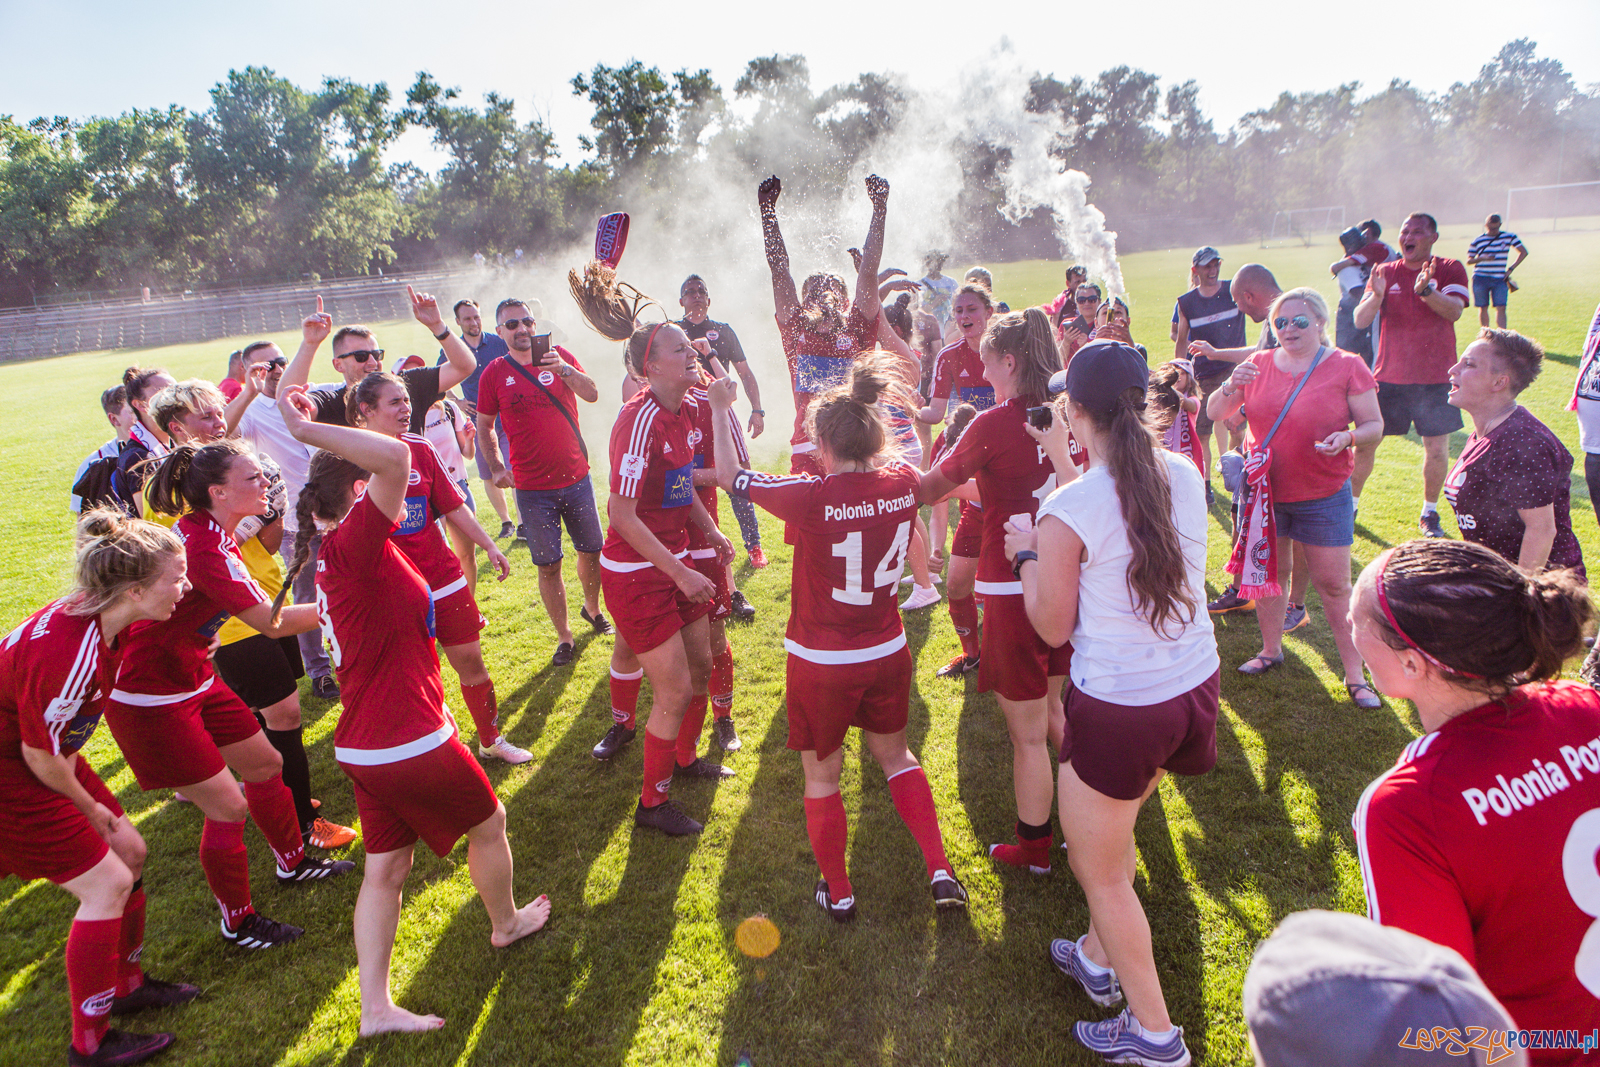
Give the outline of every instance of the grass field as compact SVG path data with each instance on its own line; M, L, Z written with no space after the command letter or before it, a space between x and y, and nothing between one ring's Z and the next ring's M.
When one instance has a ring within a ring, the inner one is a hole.
M405 1007L445 1015L447 1027L428 1036L357 1041L356 963L349 927L357 880L279 891L260 834L248 833L260 910L308 928L301 943L257 955L225 948L195 855L201 816L165 793L141 794L104 729L88 752L150 844L147 967L205 988L192 1006L139 1019L137 1028L176 1030L170 1064L732 1064L744 1052L756 1064L1085 1064L1098 1062L1069 1038L1071 1021L1103 1015L1048 964L1048 939L1083 931L1087 907L1063 860L1043 879L992 867L985 845L1008 838L1014 817L1007 732L993 699L932 675L958 648L943 606L906 618L917 669L909 736L933 784L948 849L973 898L969 913L935 918L914 844L898 820L876 766L847 759L844 784L860 920L837 928L809 900L815 873L803 823L799 758L785 749L782 639L790 561L776 523L762 528L772 567L738 574L759 616L731 629L738 667L735 718L747 746L726 760L739 774L721 785L679 785L674 798L708 827L697 841L633 832L630 817L639 787L639 747L605 766L587 754L608 724L607 639L583 639L571 668L549 667L554 641L525 554L507 583L480 582L486 656L497 683L507 735L536 754L533 763L488 770L508 810L519 900L548 892L555 905L549 930L504 951L488 946L489 925L469 881L462 847L441 861L419 848L394 960L394 993ZM1286 640L1286 667L1261 680L1231 670L1260 646L1253 615L1225 617L1217 626L1224 667L1217 769L1200 779L1166 780L1137 827L1143 898L1171 1011L1200 1064L1249 1063L1238 997L1253 948L1289 912L1310 907L1364 909L1348 818L1362 789L1419 729L1408 704L1363 713L1346 700L1328 627L1315 610L1312 625ZM0 369L12 412L0 429L5 506L0 512L0 618L7 628L64 588L70 558L65 488L79 460L106 437L94 398L132 361L214 378L233 344L225 341L142 352L84 354ZM68 1023L62 948L74 904L51 885L7 880L0 888L0 1063L59 1063ZM1576 424L1564 407L1600 269L1600 236L1540 235L1512 307L1512 324L1546 343L1550 366L1523 398L1578 454ZM1356 566L1413 534L1420 496L1420 441L1386 441L1362 505ZM1165 359L1171 301L1186 285L1188 249L1124 257L1136 337ZM354 820L350 787L331 759L336 706L303 698L315 792L334 821ZM1329 242L1308 248L1223 247L1226 274L1249 259L1267 263L1285 286L1308 282L1333 292L1325 267L1337 254ZM763 309L717 309L745 329L773 414L766 440L782 440L783 367ZM996 265L997 292L1016 307L1046 298L1060 285L1059 263ZM784 941L763 961L742 958L732 940L738 921L757 912L773 918ZM591 450L601 457L616 394L614 372L584 423ZM1592 561L1600 544L1581 476L1573 484L1575 526ZM433 348L415 323L379 327L390 353ZM573 339L589 366L615 367L614 348ZM1213 526L1212 578L1227 555L1225 527ZM1459 255L1469 233L1449 231L1439 251ZM1477 328L1470 310L1457 331L1463 343Z

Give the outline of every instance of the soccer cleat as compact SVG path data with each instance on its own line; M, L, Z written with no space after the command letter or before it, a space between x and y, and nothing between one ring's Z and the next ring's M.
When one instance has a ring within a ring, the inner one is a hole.
M931 881L931 891L937 909L962 908L967 907L968 895L964 885L952 874L942 869L935 872Z
M1065 939L1054 939L1049 946L1049 955L1056 968L1063 974L1075 980L1094 1003L1101 1006L1112 1006L1123 999L1119 982L1114 971L1107 969L1097 974L1085 965L1086 959L1082 952L1082 938L1077 940Z
M131 1014L151 1008L169 1007L189 1002L200 994L199 987L188 983L168 982L145 975L141 985L126 996L115 997L111 1003L110 1014L115 1015Z
M1282 633L1290 633L1306 625L1308 621L1307 607L1303 604L1298 605L1288 604Z
M354 829L336 824L319 816L314 821L310 829L305 835L305 843L321 849L328 850L344 847L357 839L358 835Z
M103 1036L97 1050L91 1054L82 1054L69 1044L68 1057L69 1067L106 1067L139 1063L154 1056L168 1048L176 1039L173 1033L138 1034L109 1028Z
M513 765L524 763L529 761L533 758L530 752L515 745L501 735L491 744L487 746L479 745L478 752L480 759L498 759Z
M931 584L927 586L915 586L910 596L898 606L903 611L920 610L933 606L941 601L941 593Z
M1426 538L1442 539L1448 537L1442 526L1439 514L1435 512L1420 515L1418 523L1419 529Z
M714 719L713 730L713 740L724 752L736 752L742 748L742 742L736 732L731 716L722 716Z
M276 870L277 880L280 886L330 879L350 872L355 869L355 863L347 860L333 860L304 856L293 870L287 871L280 868Z
M851 922L856 916L856 907L853 895L837 902L832 898L826 880L820 880L816 883L814 898L819 907L838 923Z
M734 590L730 596L731 615L736 618L747 621L755 618L756 610L740 590Z
M580 607L580 617L591 625L595 632L602 635L614 633L614 628L602 611L596 611L592 616L586 607Z
M515 525L508 520L503 520L497 539L504 539L512 537L516 535L517 529Z
M1042 867L1030 861L1035 857L1016 843L1003 843L990 845L989 854L993 860L1013 867L1025 868L1031 873L1037 875L1050 874L1051 868L1048 859L1048 846L1039 855L1047 861Z
M1181 1027L1174 1027L1169 1037L1159 1042L1147 1037L1129 1011L1125 1010L1116 1017L1096 1022L1076 1022L1073 1034L1081 1044L1113 1063L1139 1064L1148 1067L1187 1067L1192 1059L1183 1039Z
M634 816L635 825L639 827L657 829L671 836L685 836L699 833L704 829L703 824L689 817L669 800L648 809L640 801Z
M1222 614L1240 611L1246 611L1254 609L1255 601L1240 597L1237 586L1230 585L1216 598L1207 604L1208 612L1212 614Z
M223 935L226 939L243 948L264 949L298 940L305 933L302 928L269 919L257 913L253 912L243 918L236 929L230 929L224 920L221 925Z
M311 692L315 698L325 700L337 700L340 696L340 690L332 675L323 675L312 679Z
M756 569L761 569L766 567L769 562L762 548L758 545L748 550L748 556L751 566Z
M575 657L575 648L572 642L560 642L552 656L552 666L561 667L571 664Z
M614 723L601 740L593 747L591 755L597 760L607 761L634 740L637 730L623 726L619 723Z
M527 533L525 525L519 523L515 528L514 539L527 542Z
M719 780L735 776L735 771L722 765L698 757L689 765L674 765L673 780L690 779Z
M960 653L936 672L936 677L959 677L977 670L980 662L980 657L976 656L969 658Z

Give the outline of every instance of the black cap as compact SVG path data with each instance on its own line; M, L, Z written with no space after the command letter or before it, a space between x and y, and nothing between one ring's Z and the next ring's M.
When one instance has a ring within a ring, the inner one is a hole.
M1049 392L1053 397L1064 391L1080 406L1089 411L1111 412L1124 390L1137 387L1142 391L1147 391L1149 371L1144 357L1132 346L1109 339L1093 340L1075 353L1068 368L1053 375L1049 384Z

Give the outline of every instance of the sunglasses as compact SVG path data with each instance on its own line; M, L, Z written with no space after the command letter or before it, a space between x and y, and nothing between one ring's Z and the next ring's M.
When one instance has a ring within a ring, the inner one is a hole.
M1095 296L1080 296L1076 298L1076 304L1096 304L1100 303L1100 298Z
M506 320L500 324L500 328L514 331L519 325L532 330L536 327L536 320L531 317L524 317L522 318L512 318Z
M1308 328L1311 320L1305 314L1300 314L1287 319L1282 317L1275 319L1273 324L1275 329L1280 331L1286 327L1292 324L1296 329L1303 330Z
M266 366L270 368L280 368L286 366L287 361L286 357L281 356L272 358L267 361Z
M363 363L370 361L382 362L386 350L380 349L360 350L346 353L337 358L349 359Z

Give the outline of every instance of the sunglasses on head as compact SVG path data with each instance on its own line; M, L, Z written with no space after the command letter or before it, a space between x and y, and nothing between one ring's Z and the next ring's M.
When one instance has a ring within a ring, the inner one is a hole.
M350 359L359 362L373 361L380 362L384 359L385 350L381 349L359 350L346 353L337 358Z
M522 318L510 318L501 323L501 327L510 330L515 330L519 325L524 326L530 330L534 329L537 321L531 317L524 317Z
M1288 318L1281 317L1274 320L1274 328L1279 331L1292 324L1297 329L1303 330L1308 328L1310 324L1309 316L1301 314Z

